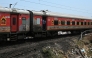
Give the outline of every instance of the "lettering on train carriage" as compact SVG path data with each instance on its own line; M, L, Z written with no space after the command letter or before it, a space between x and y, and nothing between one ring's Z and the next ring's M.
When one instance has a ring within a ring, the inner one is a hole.
M1 25L6 25L6 19L7 18L3 17L1 19Z

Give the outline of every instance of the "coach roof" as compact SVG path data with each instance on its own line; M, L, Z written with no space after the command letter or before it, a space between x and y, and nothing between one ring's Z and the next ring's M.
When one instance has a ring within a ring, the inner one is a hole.
M92 18L81 16L72 15L68 14L56 13L57 12L44 11L45 12L41 11L32 11L34 15L45 15L49 16L62 17L72 18L85 19L92 19ZM24 14L30 14L29 11L22 9L10 8L8 8L0 7L0 12L14 12ZM31 11L31 10L30 9L30 11Z
M55 12L46 11L46 15L48 16L52 16L61 17L73 18L84 19L92 19L92 18L81 16L68 14L57 13Z
M0 7L0 12L12 12L24 14L30 14L29 11L22 9L10 8L8 8ZM33 14L38 15L43 15L43 12L39 11L33 11L32 10ZM31 10L30 9L30 11L31 11Z

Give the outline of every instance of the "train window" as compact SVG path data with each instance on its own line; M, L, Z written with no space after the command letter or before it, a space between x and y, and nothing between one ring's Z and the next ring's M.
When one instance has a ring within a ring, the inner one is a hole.
M88 24L89 25L90 25L89 21Z
M86 22L84 22L84 25L86 25Z
M67 21L67 25L70 25L70 21Z
M83 22L81 22L81 25L83 25Z
M77 22L77 25L79 25L79 22Z
M58 20L54 20L54 25L58 25Z
M91 21L90 24L91 26Z
M14 16L12 20L13 25L16 25L16 18Z
M37 19L33 18L33 24L36 25L36 20Z
M61 21L61 25L65 25L65 21Z
M26 17L22 17L22 24L26 24Z
M37 18L37 24L40 24L40 18Z
M75 21L72 21L72 25L75 25Z

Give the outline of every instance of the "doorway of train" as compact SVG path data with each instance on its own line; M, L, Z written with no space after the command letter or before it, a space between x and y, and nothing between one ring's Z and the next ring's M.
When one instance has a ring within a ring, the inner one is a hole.
M18 30L18 20L19 14L15 13L13 14L11 14L10 18L11 16L10 20L11 28L11 32L17 32Z
M46 31L44 30L46 30L47 20L47 16L43 16L42 19L42 30Z

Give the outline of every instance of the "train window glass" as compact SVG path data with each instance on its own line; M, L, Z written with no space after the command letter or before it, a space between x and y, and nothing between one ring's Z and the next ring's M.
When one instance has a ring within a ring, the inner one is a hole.
M58 25L58 20L54 20L54 25Z
M79 25L79 22L77 22L77 25Z
M26 17L22 17L22 24L26 24Z
M72 25L75 25L75 21L72 21Z
M86 25L86 22L84 22L84 25Z
M65 21L61 21L61 25L65 25Z
M90 25L89 21L88 24L89 25Z
M92 26L92 21L91 24Z
M33 23L35 26L35 19L33 17Z
M90 24L91 26L91 21Z
M13 25L17 24L16 23L16 19L17 18L13 17L12 22Z
M83 22L81 22L81 25L83 25Z
M70 25L70 21L67 21L67 25Z
M37 18L37 24L40 24L40 18Z

